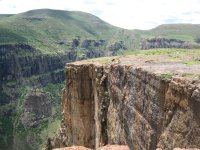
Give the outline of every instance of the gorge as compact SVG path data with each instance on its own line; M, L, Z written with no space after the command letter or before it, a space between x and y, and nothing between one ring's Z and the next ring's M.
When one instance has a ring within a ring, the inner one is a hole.
M129 30L116 27L91 14L77 11L69 11L45 9L39 9L17 14L0 14L0 149L7 150L36 150L41 149L45 146L47 139L55 139L54 146L58 147L68 146L79 143L91 148L105 145L106 144L129 144L127 139L134 140L126 136L126 133L130 131L131 135L141 131L141 137L135 140L140 142L149 141L146 146L155 146L156 140L155 136L158 136L163 133L159 126L169 125L172 115L168 115L169 119L162 118L167 112L174 113L179 108L177 102L171 106L165 105L164 95L170 94L166 88L172 84L167 82L169 78L176 83L178 79L171 79L172 76L176 76L177 74L168 70L179 67L181 72L181 67L187 68L183 76L185 82L185 77L190 77L187 83L194 79L199 80L198 75L199 53L192 49L199 49L200 24L171 24L161 25L153 29L147 30ZM132 53L139 56L142 48L149 52L145 53L145 57L155 54L166 52L171 58L165 62L160 63L165 66L156 64L157 60L164 60L166 56L158 56L142 61L139 58L130 64L127 59L119 60L115 58L109 58L110 56L125 55ZM89 65L69 65L64 73L64 67L66 63L83 60L85 59L91 59ZM124 116L127 115L131 118L134 117L139 121L138 126L130 126ZM72 116L69 103L77 99L81 101L73 103L73 107L79 107ZM77 76L77 83L68 77L68 68L72 70L72 75ZM70 83L65 88L62 100L62 108L60 108L61 103L60 96L63 87L65 83ZM191 93L197 85L195 81L191 91L189 86L188 95L183 97L189 98ZM136 68L139 63L143 64L146 60L147 67L143 66L141 71ZM68 89L73 92L72 100L67 96ZM198 91L195 97L194 93L195 106L198 106ZM186 59L179 60L183 53L188 52ZM191 116L191 126L195 128L195 119ZM194 75L190 69L196 65L197 69ZM61 133L54 138L61 123ZM154 72L161 70L161 75L154 75ZM149 130L149 135L143 134L143 130ZM159 68L156 70L147 70L148 66L152 68ZM92 59L98 57L108 57L105 59ZM85 125L87 130L83 132L82 129ZM73 88L68 78L73 81ZM79 132L74 133L74 126ZM83 118L86 120L81 119L80 124L77 118ZM99 61L100 65L96 66L96 61ZM76 120L70 120L70 115ZM148 93L143 97L141 93ZM74 73L74 69L77 70L78 74ZM156 99L159 99L159 104L156 103ZM172 60L177 59L178 64ZM162 81L159 79L167 79L167 81ZM196 109L191 108L196 114ZM139 95L135 95L132 93L140 93ZM141 102L135 100L141 98ZM156 118L160 122L154 122ZM158 135L154 135L158 129ZM195 143L193 147L199 147ZM135 101L129 102L131 98ZM145 99L150 103L147 105ZM152 52L152 48L157 50ZM84 72L80 72L82 67ZM152 119L148 119L150 114ZM190 135L194 135L192 130ZM82 133L85 137L80 137ZM72 89L77 86L78 89ZM131 88L132 92L127 89ZM97 72L93 69L97 68ZM153 97L153 101L149 100ZM198 118L198 114L194 118ZM77 127L73 125L77 123ZM83 106L83 112L81 112Z

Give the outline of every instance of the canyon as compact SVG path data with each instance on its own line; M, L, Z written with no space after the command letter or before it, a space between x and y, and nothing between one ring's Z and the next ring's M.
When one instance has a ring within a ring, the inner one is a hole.
M183 148L200 148L200 117L199 113L200 101L200 64L186 65L183 61L192 59L198 55L200 51L192 52L188 50L184 55L181 51L176 58L172 50L170 53L160 52L158 56L147 51L145 55L141 54L113 57L108 57L70 63L66 64L65 71L66 82L62 94L61 110L62 116L61 127L58 132L52 143L53 147L65 147L75 145L85 146L89 148L96 149L108 144L127 145L132 150L153 150L157 149L171 150L178 147Z
M60 121L60 99L59 95L64 79L64 63L88 58L104 56L106 41L102 40L82 40L79 38L75 38L68 42L70 51L65 53L43 53L37 49L30 45L21 43L15 44L4 44L0 45L0 144L3 149L40 149L42 141L44 144L46 140L43 135L41 140L40 134L46 135L50 133L41 133L47 129L50 125ZM121 48L123 48L123 43L115 42L114 46L110 45L110 53L116 53ZM76 47L81 47L83 52L79 55ZM46 108L43 111L42 108Z

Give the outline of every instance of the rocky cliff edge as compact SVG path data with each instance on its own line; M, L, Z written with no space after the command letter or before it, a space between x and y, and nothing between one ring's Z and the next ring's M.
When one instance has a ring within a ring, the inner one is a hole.
M90 148L96 149L104 145L111 144L128 145L131 150L154 150L158 148L166 150L171 150L176 147L185 148L200 148L200 63L189 65L183 62L187 60L194 59L195 53L190 57L187 52L187 55L181 55L177 58L169 55L161 55L157 56L151 55L139 55L97 59L72 63L66 65L65 70L66 83L62 96L62 120L61 127L54 141L53 147L63 147L75 145L81 145Z

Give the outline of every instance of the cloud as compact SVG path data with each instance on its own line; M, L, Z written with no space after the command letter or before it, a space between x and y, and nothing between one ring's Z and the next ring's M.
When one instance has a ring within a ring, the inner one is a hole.
M104 12L104 11L96 9L95 8L92 12L91 10L91 13L96 15L99 16L103 14Z
M96 4L95 1L90 0L86 0L85 2L84 0L84 4L87 4L85 5L90 4Z
M109 23L119 27L131 29L149 29L161 24L170 23L196 23L200 24L200 10L199 12L200 4L200 0L185 0L187 1L179 0L122 0L77 0L58 0L54 1L44 0L30 0L26 1L22 0L0 0L0 13L16 13L23 12L28 10L44 8L67 10L84 11L96 15L105 21L109 22Z

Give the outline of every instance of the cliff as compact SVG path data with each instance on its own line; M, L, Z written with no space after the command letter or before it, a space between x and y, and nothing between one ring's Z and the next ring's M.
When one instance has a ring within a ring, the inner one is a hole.
M28 86L45 86L50 83L59 83L64 80L63 69L64 64L70 59L65 55L61 57L58 55L53 55L43 54L31 46L26 44L6 44L4 45L0 45L0 84L0 104L3 105L8 104L13 101L17 101L20 95L19 87Z
M64 74L63 67L65 63L70 61L68 55L59 56L58 54L44 54L39 51L35 48L27 44L17 43L19 44L8 44L0 45L0 142L2 149L38 149L38 143L41 143L41 137L39 140L37 136L30 135L30 132L36 133L35 128L38 128L37 134L43 133L41 131L47 128L48 120L52 119L51 124L55 123L59 117L57 106L60 101L57 90L59 90L62 88L61 84L64 80ZM33 89L38 89L42 91L42 93L38 92L34 92ZM54 89L50 89L51 86L54 86ZM52 93L56 90L56 94ZM45 108L43 109L40 108L45 106ZM45 127L41 127L45 124Z
M70 63L66 65L65 70L66 83L62 96L62 118L61 127L54 141L54 147L62 147L76 145L81 145L90 148L96 148L108 144L118 144L122 145L127 144L131 150L154 150L157 148L168 150L178 147L185 148L200 148L200 117L199 112L200 102L200 77L199 79L200 68L199 64L188 65L183 61L194 59L195 55L199 54L199 51L186 51L182 54L183 51L178 51L179 57L175 58L171 50L171 55L161 54L156 56L151 54L157 51L152 51L142 55L129 56L110 58L106 58Z
M148 50L146 49L161 48L186 48L186 49L194 47L195 45L187 41L184 41L176 39L162 38L151 38L149 39L143 39L141 42L141 49L146 50L144 49Z
M123 42L116 44L118 46L113 47L110 49L106 50L107 41L103 40L84 40L77 37L70 41L63 43L57 43L60 45L67 44L69 49L65 52L43 52L31 45L22 43L10 44L4 44L0 45L0 123L0 144L3 149L14 149L18 145L23 146L25 142L29 145L30 140L24 140L24 137L28 137L29 134L27 130L37 129L42 128L43 124L47 124L49 119L53 118L50 124L55 123L55 118L59 120L60 119L59 108L60 98L54 96L51 103L49 103L49 99L46 92L53 92L61 88L59 86L64 80L64 63L89 58L102 56L108 54L108 55L117 53L117 51L123 49ZM54 84L54 89L50 89L38 96L38 92L31 92L32 90L37 88L43 90L50 85ZM45 142L46 139L38 140L34 143L32 147L18 147L18 149L38 149L38 143ZM16 134L21 134L21 128L27 136L23 135L23 138L16 137L22 141L17 140L15 141ZM43 110L40 109L40 102L44 104L47 108ZM5 128L8 124L10 125L9 129L4 132ZM31 94L32 96L26 99L26 94ZM36 134L42 133L45 127ZM54 115L49 110L55 110ZM55 95L59 95L58 91ZM10 138L3 138L8 136ZM10 148L11 145L14 148Z

